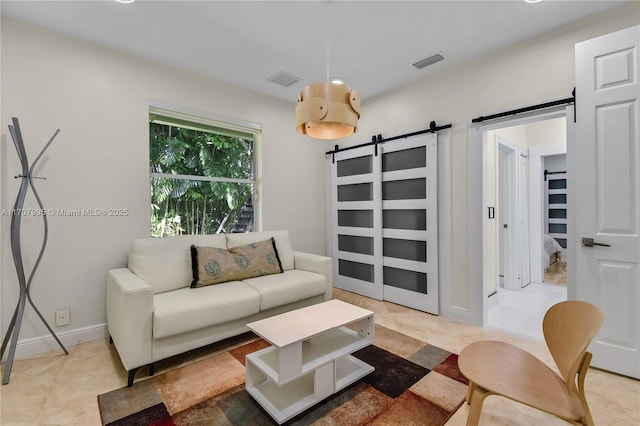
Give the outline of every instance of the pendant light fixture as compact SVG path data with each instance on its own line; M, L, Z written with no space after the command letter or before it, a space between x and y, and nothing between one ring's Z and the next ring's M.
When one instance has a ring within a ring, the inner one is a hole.
M316 139L336 139L348 137L357 131L361 100L358 90L351 90L344 82L330 79L329 52L329 25L330 20L329 13L329 1L327 1L327 31L326 54L327 73L325 82L313 83L307 86L299 93L296 108L296 130L300 133Z

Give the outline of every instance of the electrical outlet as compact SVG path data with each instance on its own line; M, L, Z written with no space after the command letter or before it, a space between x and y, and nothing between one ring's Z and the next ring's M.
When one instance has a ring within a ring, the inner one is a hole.
M66 308L68 309L65 309L59 310L55 312L55 324L56 326L60 326L69 325L70 323L70 309Z

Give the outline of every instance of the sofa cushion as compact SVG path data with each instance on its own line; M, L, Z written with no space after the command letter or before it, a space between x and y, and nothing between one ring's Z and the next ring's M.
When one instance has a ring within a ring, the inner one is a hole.
M285 271L292 270L294 267L294 251L289 236L289 232L286 230L279 230L277 231L268 231L244 233L237 233L227 234L227 249L239 246L266 240L273 237L276 243L276 247L282 266Z
M151 286L156 294L184 287L188 288L192 280L190 248L192 244L222 248L226 248L226 238L224 234L214 235L191 235L157 238L145 238L134 240L130 247L128 262L129 269Z
M230 281L235 281L283 272L276 248L274 238L266 240L235 247L225 250L220 248L191 246L191 252L193 276L191 287L195 288Z
M184 288L160 294L154 295L153 330L153 338L159 338L167 337L247 317L259 312L260 294L253 288L239 281L235 281L196 289Z
M290 270L280 274L265 276L243 280L244 283L250 286L259 292L261 296L260 309L262 311L315 296L324 294L326 290L325 276L316 273L300 270Z

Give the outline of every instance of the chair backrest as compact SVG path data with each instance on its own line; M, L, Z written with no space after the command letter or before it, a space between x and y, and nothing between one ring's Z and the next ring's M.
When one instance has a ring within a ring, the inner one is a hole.
M599 330L603 322L604 318L600 310L589 302L571 300L559 303L553 306L546 312L543 322L543 330L546 343L560 372L562 377L571 391L575 391L575 379L588 346Z

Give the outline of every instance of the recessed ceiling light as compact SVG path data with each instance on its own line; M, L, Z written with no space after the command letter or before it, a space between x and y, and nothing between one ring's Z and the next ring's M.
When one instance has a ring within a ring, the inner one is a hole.
M543 1L541 0L523 0L527 3L537 3Z
M136 0L114 0L120 3L127 4L133 3Z

